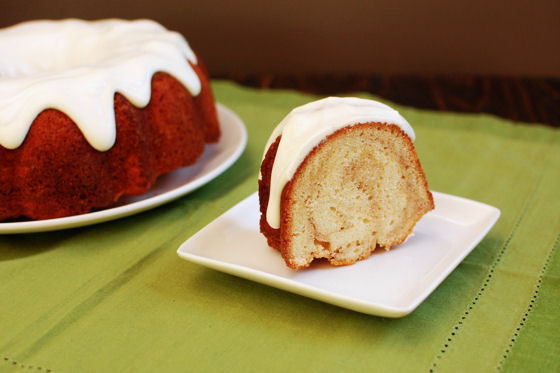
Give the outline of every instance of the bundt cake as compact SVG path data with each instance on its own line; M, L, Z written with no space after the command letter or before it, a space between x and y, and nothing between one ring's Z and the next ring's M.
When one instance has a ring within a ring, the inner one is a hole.
M19 24L0 31L0 80L0 220L14 218L47 219L79 214L110 206L121 196L143 194L152 186L158 176L181 167L194 164L203 152L206 143L216 142L220 136L220 128L206 70L183 37L150 20L127 21L114 19L95 21L69 19L60 21L36 21Z
M416 223L425 213L434 208L433 198L413 145L414 133L407 121L396 111L381 103L364 99L329 97L294 109L274 130L265 149L259 181L260 229L271 247L279 250L287 265L293 269L307 268L314 259L325 258L333 265L348 265L369 257L378 246L389 250L392 246L404 242L411 233Z

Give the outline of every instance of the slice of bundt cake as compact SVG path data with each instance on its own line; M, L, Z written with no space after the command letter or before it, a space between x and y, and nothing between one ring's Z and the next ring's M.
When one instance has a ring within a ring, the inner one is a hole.
M388 249L405 241L420 218L428 211L434 208L433 199L412 142L414 135L411 127L395 110L377 102L354 98L328 98L295 109L280 124L270 138L262 164L259 191L261 215L261 231L267 238L269 245L279 250L288 266L294 269L306 268L314 259L325 258L335 265L347 265L370 256L377 247Z

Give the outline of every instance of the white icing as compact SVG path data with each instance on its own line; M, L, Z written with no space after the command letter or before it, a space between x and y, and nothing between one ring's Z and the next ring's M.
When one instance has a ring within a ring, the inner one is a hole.
M350 97L346 98L330 97L295 108L278 124L266 144L264 156L278 136L282 135L272 169L269 198L266 217L268 224L273 228L278 229L280 225L280 202L282 190L310 151L329 135L344 127L361 123L375 122L398 125L414 142L415 138L413 129L407 121L395 110L386 105L376 101Z
M55 108L67 114L77 125L89 143L97 150L104 151L112 147L116 139L116 129L114 111L114 93L119 92L137 107L145 107L149 102L151 94L151 80L154 73L160 71L169 73L177 79L195 96L200 92L201 84L195 72L186 60L196 64L196 57L186 41L180 34L168 31L158 23L148 20L127 21L114 19L95 21L69 19L60 21L35 21L23 23L0 30L0 109L0 145L13 150L22 144L35 117L44 109Z

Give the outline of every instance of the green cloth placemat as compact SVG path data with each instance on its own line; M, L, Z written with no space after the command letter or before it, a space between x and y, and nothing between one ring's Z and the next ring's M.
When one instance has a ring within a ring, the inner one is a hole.
M560 197L560 131L538 125L522 125L490 116L431 112L396 106L412 125L418 137L415 144L431 189L488 203L501 209L502 216L488 235L428 299L415 312L401 319L386 319L357 313L211 270L180 259L175 253L180 244L222 213L256 190L258 169L265 141L276 124L294 107L318 98L289 91L263 91L245 88L221 80L213 83L216 99L236 112L244 121L250 134L246 151L230 169L203 188L170 204L127 218L93 226L57 232L0 237L0 372L66 372L269 371L484 372L497 370L519 372L560 371Z

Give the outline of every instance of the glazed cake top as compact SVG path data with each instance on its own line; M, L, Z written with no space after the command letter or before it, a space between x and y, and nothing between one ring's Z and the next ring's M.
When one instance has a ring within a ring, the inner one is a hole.
M352 97L328 97L296 108L289 113L278 125L272 133L266 145L264 155L281 134L281 138L273 165L270 186L270 193L267 211L267 221L272 228L278 229L280 225L280 200L282 191L287 182L291 179L299 166L314 147L331 134L344 127L361 123L375 122L398 125L414 142L415 135L411 126L397 111L386 105L376 101Z
M110 150L116 139L116 128L114 110L114 95L118 91L137 107L144 107L149 103L151 92L151 81L153 74L159 71L169 73L179 80L192 95L199 95L201 84L199 78L187 61L197 64L197 58L185 39L178 33L169 31L156 22L148 20L129 21L116 19L93 21L69 19L58 21L44 20L26 22L0 30L0 50L8 52L0 54L0 145L13 150L21 145L35 117L44 109L55 108L65 113L75 122L89 143L98 151Z

